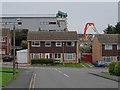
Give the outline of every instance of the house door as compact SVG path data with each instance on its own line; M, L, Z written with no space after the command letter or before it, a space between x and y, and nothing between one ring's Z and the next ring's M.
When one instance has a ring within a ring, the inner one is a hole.
M45 58L52 58L52 54L50 53L46 53L45 56Z

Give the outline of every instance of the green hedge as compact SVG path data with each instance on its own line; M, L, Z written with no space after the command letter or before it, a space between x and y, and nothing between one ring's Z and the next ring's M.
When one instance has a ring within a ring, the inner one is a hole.
M116 64L116 62L111 62L109 65L109 72L111 75L115 73L114 70L114 68Z
M111 62L109 65L109 73L112 75L120 76L120 61L116 61L118 62Z
M114 71L116 76L120 76L120 61L118 62L117 62L114 68Z
M51 58L50 59L40 58L42 59L33 58L35 59L31 59L31 64L54 64L54 62L55 60Z

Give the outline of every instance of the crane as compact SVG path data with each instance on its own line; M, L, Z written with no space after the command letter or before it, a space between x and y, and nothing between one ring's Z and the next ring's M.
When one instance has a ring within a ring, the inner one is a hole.
M87 23L86 24L84 30L84 38L86 38L86 32L90 25L91 27L94 31L94 33L95 31L98 35L99 33L96 28L94 24L95 23L89 22Z

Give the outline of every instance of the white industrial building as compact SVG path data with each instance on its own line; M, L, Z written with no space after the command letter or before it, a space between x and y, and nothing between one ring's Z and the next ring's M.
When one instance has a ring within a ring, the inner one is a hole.
M2 17L1 16L0 18L2 18L2 23L1 21L0 23L2 26L2 28L10 28L12 31L13 27L13 22L15 22L16 26L15 24L16 29L25 29L37 31L37 30L46 31L62 31L67 30L67 13L64 13L60 11L59 10L57 14L42 14L38 15L40 14L36 15L32 14L33 15L27 14L21 14L17 15L13 14L9 15L8 14L6 15L2 15ZM17 20L21 20L22 24L20 27L17 23Z

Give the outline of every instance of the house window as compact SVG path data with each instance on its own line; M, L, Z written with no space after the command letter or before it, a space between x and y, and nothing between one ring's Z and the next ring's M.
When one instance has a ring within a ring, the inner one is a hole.
M75 53L65 53L65 60L75 60Z
M32 41L32 47L40 47L40 41Z
M120 50L120 44L117 45L117 50Z
M32 53L32 59L35 58L42 58L42 57L41 53Z
M1 36L0 38L0 42L5 42L5 40L6 38Z
M106 44L105 46L105 50L112 50L112 44Z
M68 42L67 41L66 46L74 46L76 44L73 42Z
M56 47L61 47L62 45L62 43L60 42L56 42Z
M0 49L0 54L5 54L6 53L5 50Z
M45 58L52 58L52 54L50 53L45 53Z
M49 22L49 24L52 24L50 25L55 24L56 24L56 22Z
M61 58L61 54L60 53L56 53L55 55L55 59L60 59Z
M110 56L105 56L104 59L105 62L111 62L112 61L112 57Z
M51 42L50 41L46 41L45 43L45 47L51 47Z

